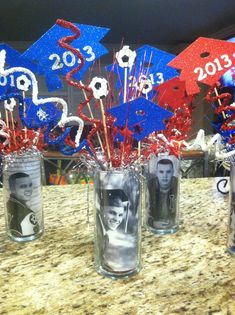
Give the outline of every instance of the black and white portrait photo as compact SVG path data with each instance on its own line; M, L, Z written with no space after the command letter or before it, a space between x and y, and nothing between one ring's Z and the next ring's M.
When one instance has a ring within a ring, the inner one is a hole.
M109 272L127 272L135 269L138 263L139 247L139 235L140 231L139 212L139 200L140 190L139 183L132 174L124 174L116 172L112 172L111 174L104 174L98 177L96 184L96 212L97 244L99 259L103 269L107 270Z
M145 175L147 184L146 191L146 222L148 226L154 229L164 230L170 229L177 225L178 217L178 200L179 178L179 161L175 156L161 155L157 157L153 155L146 168Z
M10 235L17 238L22 238L35 235L41 231L43 218L42 211L41 188L41 183L40 164L38 167L37 163L31 163L25 172L20 163L15 163L4 172L5 207L6 211L7 225Z

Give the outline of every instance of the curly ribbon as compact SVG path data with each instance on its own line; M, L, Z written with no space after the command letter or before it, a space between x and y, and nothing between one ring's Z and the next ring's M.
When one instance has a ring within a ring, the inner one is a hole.
M16 72L21 72L25 74L25 75L29 77L32 83L32 100L35 105L45 104L50 102L62 104L63 112L61 119L62 122L64 120L63 119L67 117L68 110L66 101L61 98L56 97L42 98L38 98L38 83L35 76L33 72L26 68L22 67L13 67L5 70L4 68L6 56L6 51L1 49L0 54L0 75L5 76L7 76Z
M27 138L25 135L25 131L21 129L19 125L14 126L14 131L6 127L5 123L0 119L0 124L2 128L0 130L0 136L6 140L0 143L0 152L3 154L9 154L18 151L27 149L32 147L36 147L40 150L44 149L43 148L43 135L33 130L27 130ZM8 94L4 94L0 96L0 102L10 99L17 99L19 103L19 109L23 104L23 98L21 94L15 93Z
M169 139L177 141L182 141L186 139L187 137L192 124L192 109L189 105L185 104L183 104L180 108L176 109L173 116L170 118L166 124L166 128L163 132L167 139Z
M235 112L235 105L229 105L232 97L233 96L229 93L223 93L219 95L213 96L212 95L215 91L215 90L218 86L218 84L216 84L209 89L207 94L205 98L207 102L212 103L213 103L216 101L218 101L220 106L216 109L215 108L215 113L218 114L222 114L227 111L230 111ZM225 120L221 126L220 129L222 130L226 130L230 131L235 130L235 125L233 126L229 126L228 124L235 119L235 113L232 113L228 118L227 115L223 115L223 116Z
M83 108L88 104L93 97L93 93L92 89L72 79L73 78L71 77L81 70L80 69L84 66L84 58L80 51L70 45L71 42L80 37L80 31L78 27L77 27L72 23L61 19L57 19L56 24L57 24L62 27L69 29L75 34L71 35L61 38L58 42L61 47L70 51L76 55L80 60L80 64L75 68L66 74L66 82L70 85L74 87L85 91L88 92L88 96L86 97L85 101L80 104L78 108L78 113L81 118L86 121L97 124L101 123L101 121L97 119L91 118L82 113Z
M78 114L83 120L88 122L94 124L95 127L93 128L91 133L88 138L88 144L92 149L94 156L95 151L93 146L91 136L97 135L98 130L103 129L103 125L101 120L89 117L83 113L84 106L87 106L93 97L93 92L91 88L73 80L72 77L75 74L84 66L84 58L80 51L74 48L70 45L72 41L80 37L80 29L70 22L64 20L58 19L56 22L58 25L71 30L75 35L71 35L61 38L58 43L61 47L66 49L70 51L76 55L81 61L79 65L66 74L66 82L70 85L74 87L84 91L87 98L79 105L77 110ZM87 91L88 95L86 93Z

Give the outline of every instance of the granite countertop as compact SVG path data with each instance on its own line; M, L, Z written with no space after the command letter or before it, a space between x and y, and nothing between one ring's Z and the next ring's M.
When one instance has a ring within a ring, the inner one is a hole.
M93 266L93 222L87 225L87 193L88 186L71 185L63 186L51 186L43 188L44 197L45 233L43 237L35 241L23 244L18 244L7 239L5 233L2 197L2 189L0 193L0 285L1 289L0 298L0 314L22 315L45 314L55 315L60 314L88 314L143 315L152 314L156 315L167 314L173 315L180 314L228 314L235 314L235 257L230 256L226 250L228 211L228 197L217 192L214 178L205 179L186 179L181 182L180 212L181 216L180 229L175 235L157 236L152 234L143 228L142 245L142 260L143 268L140 273L128 279L122 280L112 280L97 274Z

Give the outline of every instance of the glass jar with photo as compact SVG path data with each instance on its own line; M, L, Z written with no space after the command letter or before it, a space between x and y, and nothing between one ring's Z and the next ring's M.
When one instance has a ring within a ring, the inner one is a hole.
M228 228L228 232L227 247L230 254L235 255L235 162L231 162L230 167L230 184L229 203L229 213Z
M147 228L153 233L162 234L166 234L175 233L179 227L179 215L178 211L179 205L179 192L180 170L180 163L178 158L174 155L160 154L158 156L152 155L144 169L145 183L145 220Z
M141 265L141 250L140 246L141 240L141 219L140 182L138 173L135 170L126 169L122 170L96 171L94 175L94 191L95 213L95 264L97 272L103 275L115 278L120 278L127 277L139 272Z
M21 152L17 152L6 155L3 159L3 189L5 214L6 230L8 237L12 240L19 242L24 242L33 240L39 238L43 233L44 227L43 220L42 197L41 186L42 188L41 177L41 154L36 150L31 149Z

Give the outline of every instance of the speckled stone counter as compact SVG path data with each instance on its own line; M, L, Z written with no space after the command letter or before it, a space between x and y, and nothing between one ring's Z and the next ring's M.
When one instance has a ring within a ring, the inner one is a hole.
M45 235L40 239L29 243L19 244L6 239L4 228L4 219L2 205L2 191L0 191L1 214L0 219L0 314L20 315L47 314L53 315L62 314L108 314L122 315L201 314L224 314L231 315L235 314L235 258L231 257L226 251L228 204L228 198L217 192L215 185L216 179L189 179L181 181L181 200L180 204L181 222L180 229L175 235L161 236L153 235L143 228L142 247L142 258L143 268L139 274L129 279L115 281L97 274L93 266L93 222L87 227L87 187L77 185L44 187Z

